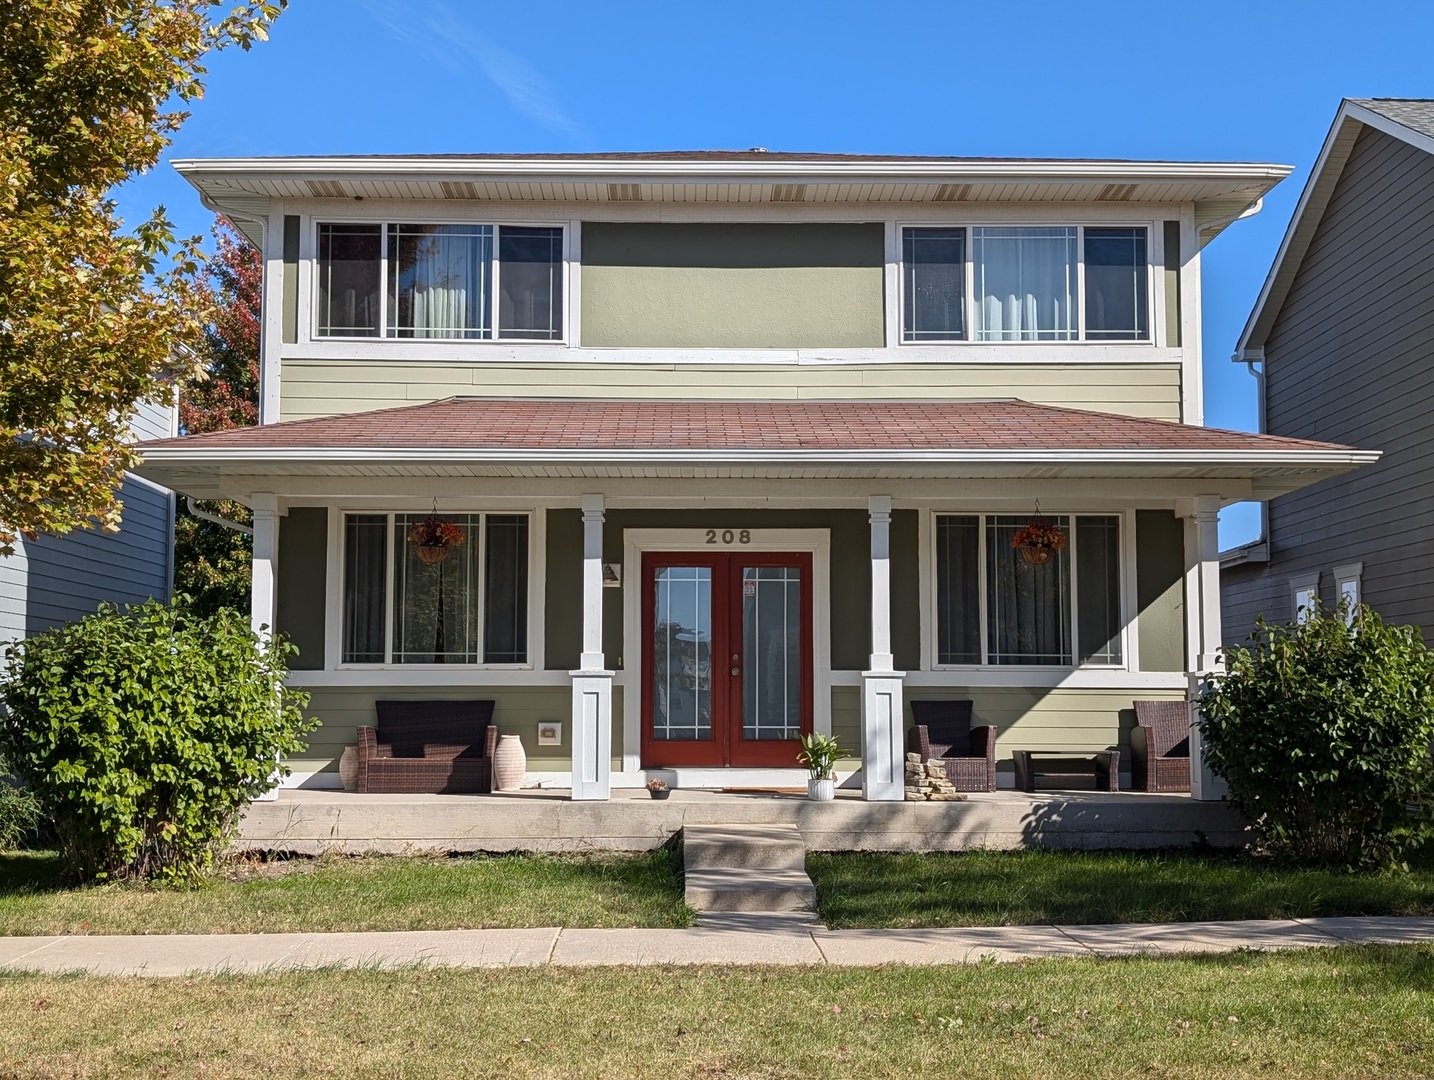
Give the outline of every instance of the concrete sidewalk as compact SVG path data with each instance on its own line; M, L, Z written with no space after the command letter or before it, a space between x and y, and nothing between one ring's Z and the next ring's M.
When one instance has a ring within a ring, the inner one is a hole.
M647 965L928 965L1037 958L1218 953L1243 949L1290 949L1356 943L1434 943L1434 918L1336 918L1132 925L998 927L912 930L828 930L805 916L731 915L705 916L694 929L521 929L299 934L0 937L0 969L118 975L171 976L210 972L257 973L329 966L388 968L416 965L463 968L568 967Z

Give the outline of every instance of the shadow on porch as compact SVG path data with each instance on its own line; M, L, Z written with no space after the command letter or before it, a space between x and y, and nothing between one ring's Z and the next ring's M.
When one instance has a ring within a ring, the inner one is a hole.
M250 850L402 854L419 852L638 850L658 848L688 824L795 824L810 850L953 851L977 848L1007 850L1027 847L1137 849L1185 847L1200 842L1229 847L1245 842L1239 816L1224 803L1198 801L1184 795L1066 791L1030 794L1008 791L970 795L964 803L867 803L854 792L840 792L835 802L815 803L803 795L764 791L674 790L667 801L652 800L643 789L618 789L606 802L574 802L563 789L537 789L489 795L363 795L343 792L284 789L276 801L253 803L246 815L235 847Z

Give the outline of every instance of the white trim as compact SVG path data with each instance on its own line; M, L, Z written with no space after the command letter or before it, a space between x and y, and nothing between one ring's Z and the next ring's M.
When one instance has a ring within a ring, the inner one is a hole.
M470 500L438 508L440 513L478 515L478 656L484 655L483 584L487 516L526 516L528 523L527 661L523 663L486 663L406 664L389 661L377 665L343 662L344 523L346 515L386 516L384 655L393 656L394 547L393 542L394 515L430 513L435 499L414 500L410 497L395 504L391 499L381 508L347 500L329 504L326 582L324 672L295 672L294 685L372 685L378 683L400 685L449 685L456 681L487 685L529 684L524 675L542 671L545 658L546 507L531 503L515 508L495 507ZM322 682L312 681L319 673L325 677ZM496 675L491 679L482 677L485 672Z
M1181 260L1177 283L1180 298L1182 370L1181 375L1181 418L1183 423L1204 426L1203 385L1203 330L1200 232L1196 224L1193 206L1186 206L1180 214Z
M277 204L269 214L263 236L263 276L261 286L259 424L273 423L281 420L281 390L283 339L283 320L284 214ZM302 277L302 252L296 272Z
M810 552L812 556L812 597L813 725L815 732L831 733L830 602L830 529L751 529L752 542L738 546L707 545L703 529L654 529L632 528L623 531L624 564L622 661L624 673L633 673L623 694L623 773L641 770L641 736L642 676L646 643L642 623L642 555L647 552L700 552L710 547L718 551L755 551ZM722 509L712 509L712 520L721 523Z

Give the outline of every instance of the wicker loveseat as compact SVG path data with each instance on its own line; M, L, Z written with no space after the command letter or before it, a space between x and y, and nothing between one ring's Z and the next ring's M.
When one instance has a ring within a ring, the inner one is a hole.
M1188 707L1184 701L1135 701L1136 726L1131 733L1132 767L1131 783L1135 790L1170 793L1190 791L1190 721Z
M419 701L378 700L376 704L377 726L358 727L357 793L484 793L492 791L493 760L499 733L492 720L495 703L489 700Z
M997 729L993 726L971 727L973 704L972 700L946 700L942 701L911 701L911 708L915 723L908 733L909 751L920 754L923 760L940 759L943 763L949 780L958 792L993 792L996 788L996 770L995 753Z

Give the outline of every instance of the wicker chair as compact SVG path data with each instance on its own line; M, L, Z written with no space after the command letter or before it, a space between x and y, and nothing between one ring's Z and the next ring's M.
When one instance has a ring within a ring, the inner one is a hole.
M1131 734L1132 764L1131 782L1134 789L1152 792L1190 792L1190 720L1187 704L1182 701L1134 701L1137 725Z
M357 793L486 793L492 790L493 757L496 750L499 729L491 722L495 704L493 700L411 701L378 700L376 704L378 727L358 727Z
M957 791L970 792L994 791L996 787L995 753L997 729L993 726L971 727L973 703L970 699L969 700L913 701L911 707L915 723L908 735L909 750L920 754L923 760L942 759L948 778Z

